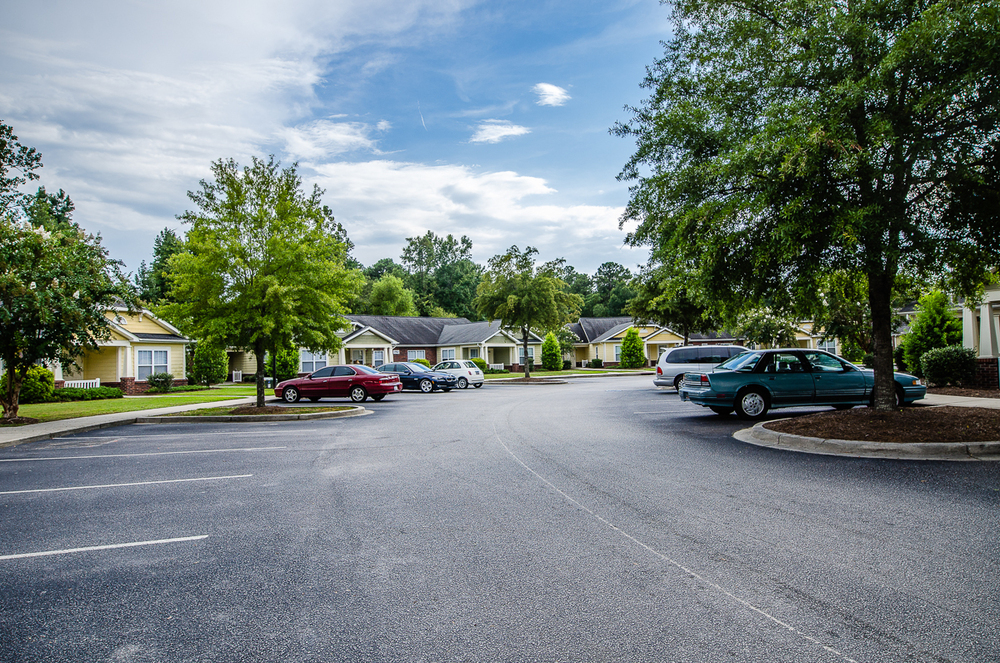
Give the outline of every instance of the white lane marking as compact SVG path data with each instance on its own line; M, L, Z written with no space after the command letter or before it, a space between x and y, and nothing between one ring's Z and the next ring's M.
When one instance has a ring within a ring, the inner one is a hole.
M134 435L123 435L115 436L115 439L129 439L136 438L141 439L161 437L169 437L176 438L177 434L152 434ZM277 430L264 432L256 431L239 432L239 437L244 437L256 435L271 436L278 434ZM94 436L78 435L78 436L59 438L52 438L63 440L106 439L110 436ZM199 437L204 437L216 435L234 436L233 432L228 431L216 432L199 433ZM302 429L295 432L316 432L320 429Z
M36 489L9 491L1 491L0 495L11 495L33 493L55 492L66 491L92 489L100 489L137 486L164 484L231 479L248 478L254 476L251 474L238 475L207 477L192 478L125 483L113 484L64 487L44 489Z
M201 450L158 452L127 454L83 455L75 456L53 457L18 458L0 459L0 462L17 462L40 461L63 460L93 459L104 458L120 458L154 456L211 453L242 452L265 451L288 449L284 446L278 447L239 448L227 449Z
M185 537L135 542L97 546L38 552L7 555L0 556L0 560L20 559L47 556L85 552L123 548L164 544L193 541L204 539L209 535L198 535Z
M494 436L498 442L514 460L526 470L565 499L619 535L706 585L714 589L743 606L755 612L779 626L797 635L804 640L840 657L848 663L859 663L854 659L850 658L845 654L796 629L796 628L719 585L634 537L581 503L559 488L528 465L509 448L500 437L494 420L493 424Z

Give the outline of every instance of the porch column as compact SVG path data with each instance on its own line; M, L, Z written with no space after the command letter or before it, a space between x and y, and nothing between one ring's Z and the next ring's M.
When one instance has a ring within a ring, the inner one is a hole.
M996 330L991 303L988 301L980 307L979 357L994 357L998 356L998 348Z
M966 306L963 309L963 347L978 350L978 343L976 317L976 311Z

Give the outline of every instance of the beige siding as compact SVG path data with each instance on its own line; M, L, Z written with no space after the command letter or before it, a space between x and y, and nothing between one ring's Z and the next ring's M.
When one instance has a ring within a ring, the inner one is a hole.
M89 379L100 378L102 382L115 382L119 379L118 370L118 355L119 351L118 347L104 347L95 352L90 352L86 354L84 364L83 379Z
M388 346L390 343L383 338L371 333L364 333L348 342L347 347L366 346L374 345L379 346Z
M140 315L136 314L133 315L126 312L118 312L110 311L106 314L109 319L113 320L118 316L124 318L126 322L122 327L126 330L132 333L156 333L161 334L174 332L156 322L153 318L146 314L142 315L140 321Z
M167 346L169 353L168 361L169 359L170 373L177 379L182 379L187 377L185 373L185 360L184 353L185 349L183 345L179 344Z

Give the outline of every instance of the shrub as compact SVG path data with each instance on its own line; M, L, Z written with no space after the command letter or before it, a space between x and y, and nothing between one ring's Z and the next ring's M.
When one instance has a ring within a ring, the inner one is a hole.
M49 400L51 402L86 401L120 398L124 397L121 389L110 387L98 387L96 388L83 389L75 388L63 388L55 390Z
M292 346L279 349L275 354L267 353L265 360L265 375L271 375L276 378L277 382L290 379L297 377L301 368L299 350Z
M224 349L203 341L197 344L192 362L192 375L194 384L202 384L209 386L214 383L224 382L227 378L228 368L228 355Z
M54 389L54 377L51 371L43 367L35 365L29 367L26 375L22 383L18 402L22 404L39 403L46 402L51 396ZM0 390L6 391L8 382L8 375L6 371L0 380Z
M429 368L431 367L431 365L428 360L421 358L417 358L412 360L411 359L411 363L417 363Z
M588 363L588 367L593 368L603 368L603 360L599 358L594 358Z
M633 327L628 330L622 342L620 360L619 365L623 368L637 368L645 365L646 359L643 353L643 345L637 329Z
M908 369L905 360L903 344L899 344L893 351L893 357L897 370L905 373Z
M562 366L562 360L560 354L560 344L554 333L550 331L546 335L543 342L541 351L542 353L542 365L545 370L556 371Z
M919 310L911 326L910 332L902 339L906 364L915 375L922 378L921 358L925 352L935 348L940 348L960 343L962 335L962 322L956 317L951 309L947 295L939 291L933 291L919 299Z
M874 369L874 362L875 356L871 353L865 353L863 360L863 366L870 369Z
M965 348L960 345L952 345L942 348L935 348L924 353L921 359L921 365L922 371L928 382L937 386L969 384L974 380L976 369L976 353L973 349Z
M506 369L493 369L487 368L483 371L485 375L486 374L509 374L509 371Z
M470 360L485 374L488 368L487 362L483 359L479 357L475 357Z
M568 370L572 368L572 361L568 360L564 360L563 363L562 370Z
M146 381L150 387L149 391L158 392L167 392L171 389L174 377L171 373L152 373L146 379Z

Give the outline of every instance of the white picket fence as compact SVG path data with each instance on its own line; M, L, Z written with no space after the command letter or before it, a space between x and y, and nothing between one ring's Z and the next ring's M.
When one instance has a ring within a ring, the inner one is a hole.
M488 368L492 370L504 370L505 366L505 365L501 363L499 364L488 364Z
M100 378L96 378L89 380L75 380L65 381L63 388L72 388L87 389L100 387Z
M242 381L242 371L233 371L232 374L232 382L237 383L243 382Z

